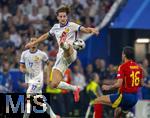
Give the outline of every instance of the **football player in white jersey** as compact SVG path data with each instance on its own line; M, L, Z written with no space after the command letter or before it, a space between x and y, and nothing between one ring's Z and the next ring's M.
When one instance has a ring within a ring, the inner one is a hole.
M30 96L34 97L34 101L37 105L40 105L38 101L36 101L35 97L37 97L38 96L43 98L42 95L43 79L44 63L46 63L48 67L46 68L49 68L49 59L46 53L42 51L37 48L37 44L32 46L31 45L30 49L23 51L21 55L20 64L20 71L24 73L25 73L25 82L28 84L27 95L27 100L30 99L28 96L30 97ZM55 115L55 114L49 105L43 100L45 102L47 109L47 113L53 118L59 118L59 116ZM23 118L29 118L30 113L29 115L27 112L27 108L26 111L24 114ZM31 38L30 42L32 42L36 40L36 38ZM48 75L47 75L48 77L50 76ZM28 101L27 102L28 105Z
M54 25L50 30L50 31L46 33L39 37L36 41L32 42L29 42L26 46L26 48L28 48L38 43L47 39L51 35L56 37L58 45L59 45L59 50L58 52L56 61L54 65L50 79L50 86L53 88L60 88L64 89L73 90L74 92L74 97L75 101L78 101L79 99L79 95L80 89L79 87L68 84L60 80L64 79L63 78L63 75L65 71L70 65L71 63L75 61L77 56L77 52L74 48L73 46L73 42L75 41L77 36L75 35L80 31L86 33L90 33L98 35L99 33L99 31L97 29L88 27L86 29L85 27L80 25L73 22L69 22L69 8L65 6L63 6L59 8L56 13L57 17L59 23Z

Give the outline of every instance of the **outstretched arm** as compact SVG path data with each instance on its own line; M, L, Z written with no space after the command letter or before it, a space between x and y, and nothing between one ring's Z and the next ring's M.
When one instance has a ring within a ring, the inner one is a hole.
M123 81L123 79L118 79L116 83L112 85L103 85L102 88L104 90L111 90L117 88L118 88L122 85Z
M88 28L81 26L80 29L81 32L88 33L92 33L98 35L99 33L99 32L96 28L86 27Z
M28 48L32 47L34 45L43 41L47 39L49 35L48 31L47 33L46 33L42 35L38 38L36 38L38 39L33 42L31 42L27 43L25 47Z

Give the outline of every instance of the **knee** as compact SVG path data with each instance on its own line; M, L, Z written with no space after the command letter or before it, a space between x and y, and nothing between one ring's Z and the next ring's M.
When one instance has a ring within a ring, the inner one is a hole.
M103 98L101 97L99 97L95 99L94 103L97 104L102 103L103 102Z
M59 83L55 82L51 82L50 85L51 88L57 88Z

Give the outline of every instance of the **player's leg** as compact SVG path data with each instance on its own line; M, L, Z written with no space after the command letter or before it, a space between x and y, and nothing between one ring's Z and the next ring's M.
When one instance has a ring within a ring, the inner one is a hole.
M52 109L50 105L46 102L45 97L42 95L38 95L34 96L34 103L40 106L43 106L44 109L46 109L46 111L50 116L52 118L60 118L60 116L55 114ZM45 105L45 106L42 105L46 104ZM37 101L37 99L38 99L38 100ZM47 108L44 108L45 107Z
M104 104L114 107L112 108L117 108L120 104L122 100L122 94L120 94L116 93L118 94L104 95L103 95L95 99L94 103L96 104L101 103L99 104Z
M77 53L74 49L73 51L73 49L70 45L69 49L65 50L62 56L58 58L57 59L53 68L52 71L50 78L50 86L53 88L58 88L70 90L74 91L78 88L75 86L74 86L62 81L63 79L63 75L66 70L70 65L73 61L75 61Z
M57 88L69 90L75 91L76 90L76 86L74 86L62 81L63 80L63 76L61 72L60 71L60 70L54 68L52 71L50 79L51 79L50 86L53 88Z
M62 81L63 79L63 75L66 70L70 65L71 63L75 61L77 54L77 53L74 49L70 47L68 50L64 51L64 53L61 57L57 58L56 62L53 68L50 79L50 86L53 88L59 88L69 90L75 91L74 92L75 101L78 101L79 99L79 94L80 90L78 86L75 86Z
M121 117L121 113L122 111L121 107L117 107L114 112L114 118L120 118Z
M103 95L95 99L94 104L105 104L111 106L112 104L111 99L110 101L110 96L108 95Z
M30 95L28 92L27 95L26 100L25 111L23 115L23 118L29 118L31 110L30 111L31 108ZM29 89L29 88L28 87L28 89Z

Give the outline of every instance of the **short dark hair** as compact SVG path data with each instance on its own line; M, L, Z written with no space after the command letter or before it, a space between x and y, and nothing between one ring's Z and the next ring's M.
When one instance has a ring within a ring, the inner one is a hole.
M134 60L135 58L134 52L134 48L129 46L127 46L123 48L123 52L127 59L129 59Z
M66 12L67 16L70 12L70 8L67 6L63 6L65 5L61 6L57 9L56 13L57 15L61 12Z

